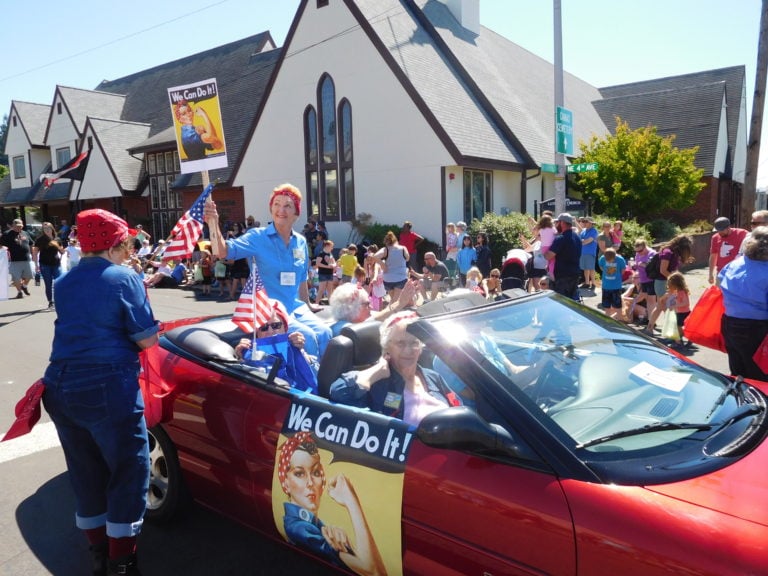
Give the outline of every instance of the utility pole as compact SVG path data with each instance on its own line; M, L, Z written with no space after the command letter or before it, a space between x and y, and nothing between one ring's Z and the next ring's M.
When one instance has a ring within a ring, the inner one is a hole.
M759 163L762 123L765 97L766 81L766 76L768 72L768 0L763 0L761 14L755 85L753 100L753 104L747 150L746 172L740 212L741 223L749 223L752 213L755 209L757 172Z
M555 177L555 214L565 213L566 203L565 182L566 174L565 159L564 154L560 152L558 144L560 136L558 128L560 109L564 108L562 37L562 25L561 0L553 0L554 40L554 96L555 132L554 136L555 150L554 162L557 167L557 173Z

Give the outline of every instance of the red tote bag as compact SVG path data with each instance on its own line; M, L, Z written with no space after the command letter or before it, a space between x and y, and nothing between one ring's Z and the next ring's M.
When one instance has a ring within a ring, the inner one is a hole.
M724 311L723 297L720 288L716 286L710 286L703 293L684 323L684 335L690 341L703 346L726 352L721 326L721 321Z

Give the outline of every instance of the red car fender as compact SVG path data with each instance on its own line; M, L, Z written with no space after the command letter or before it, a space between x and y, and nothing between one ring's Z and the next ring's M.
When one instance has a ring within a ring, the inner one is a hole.
M694 504L669 497L646 488L595 484L564 480L563 485L573 514L578 552L578 574L621 574L625 576L642 576L669 574L696 574L700 576L720 576L764 573L768 560L768 528Z

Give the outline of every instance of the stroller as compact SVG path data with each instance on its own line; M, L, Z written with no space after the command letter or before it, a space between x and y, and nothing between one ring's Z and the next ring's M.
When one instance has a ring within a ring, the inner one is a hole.
M502 291L515 288L526 289L529 268L531 264L532 258L529 253L521 249L512 249L507 252L506 257L501 269L501 287Z

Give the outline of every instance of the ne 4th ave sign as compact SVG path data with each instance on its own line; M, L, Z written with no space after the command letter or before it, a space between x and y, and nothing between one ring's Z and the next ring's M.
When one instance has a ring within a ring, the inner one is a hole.
M578 173L585 172L598 171L599 163L594 162L592 163L586 163L567 165L567 173Z

